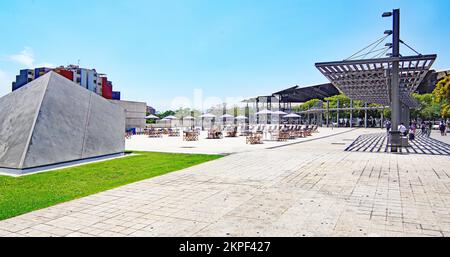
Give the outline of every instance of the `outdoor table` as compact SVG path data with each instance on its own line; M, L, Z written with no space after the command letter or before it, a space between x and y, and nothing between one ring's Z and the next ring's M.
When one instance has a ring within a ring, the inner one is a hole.
M184 131L183 136L183 140L186 141L197 141L198 139L198 133L194 131Z
M247 135L246 139L246 143L254 144L258 144L262 143L262 139L263 133L261 132L257 132L255 133L251 132Z
M237 137L237 131L228 131L227 133L227 137Z
M221 131L210 131L209 130L207 139L220 139L224 136L223 135Z
M149 130L148 133L148 137L162 137L162 135L161 131L157 130Z
M179 130L169 130L169 136L172 137L178 137L180 135Z

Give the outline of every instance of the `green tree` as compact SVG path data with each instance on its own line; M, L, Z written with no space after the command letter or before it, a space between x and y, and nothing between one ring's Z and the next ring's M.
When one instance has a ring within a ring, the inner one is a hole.
M434 97L433 94L420 94L414 93L413 96L419 103L420 104L419 108L412 111L411 114L412 118L419 117L423 119L430 120L437 118L439 118L440 114L440 104L439 104L434 101Z
M161 113L156 114L156 117L157 115L160 119L164 119L165 117L172 116L176 114L175 112L171 110L166 110L168 111L165 111Z
M303 111L310 109L314 107L322 108L324 106L320 106L320 100L318 99L312 99L300 105L296 106L293 108L294 112Z
M335 95L324 99L325 101L329 101L329 104L330 108L337 108L338 102L339 99L339 108L346 108L350 107L350 101L351 99L344 94L338 94L340 95ZM350 111L340 111L340 118L349 118L350 116ZM355 100L353 102L353 107L355 108L359 107L363 107L364 104L361 102L363 101ZM364 115L363 111L358 112L354 111L353 116L356 117ZM335 112L331 112L332 119L333 118L337 118L337 113ZM326 103L324 103L324 104L326 108Z
M450 75L447 75L446 77L438 82L432 94L433 94L434 98L434 103L440 105L440 116L443 118L449 118L450 116Z
M391 117L391 109L389 108L387 108L383 110L383 115L386 119L390 119Z
M189 108L181 108L175 111L175 116L180 117L178 118L184 117L191 116L193 111L193 116L196 117L200 116L201 114L201 112L197 110Z

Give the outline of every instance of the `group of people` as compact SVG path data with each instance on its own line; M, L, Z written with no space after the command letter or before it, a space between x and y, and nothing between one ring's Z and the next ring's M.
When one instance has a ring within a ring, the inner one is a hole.
M416 130L419 129L421 130L421 134L429 137L431 133L433 126L432 122L428 122L422 121L420 125L415 121L412 121L409 125L409 129L402 123L398 126L398 130L401 134L403 136L409 136L409 140L415 140ZM442 120L439 125L439 129L441 133L442 136L446 136L449 131L450 134L450 124ZM388 119L385 123L385 126L388 134L391 129L392 129L392 125L390 121Z
M449 134L450 132L450 122L446 124L443 120L442 120L439 125L439 129L441 133L441 136L446 136L448 132Z

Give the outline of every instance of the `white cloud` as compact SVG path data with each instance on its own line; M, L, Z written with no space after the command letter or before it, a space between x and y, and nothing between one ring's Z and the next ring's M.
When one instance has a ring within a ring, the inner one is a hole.
M56 66L50 63L46 62L38 64L35 64L35 59L33 50L29 47L25 47L19 54L10 55L8 59L12 61L22 65L28 68L44 67L48 67L51 68L56 67Z
M31 48L30 47L26 47L18 54L17 54L9 56L9 58L10 60L18 63L27 67L27 68L31 68L33 67L34 59L34 54Z

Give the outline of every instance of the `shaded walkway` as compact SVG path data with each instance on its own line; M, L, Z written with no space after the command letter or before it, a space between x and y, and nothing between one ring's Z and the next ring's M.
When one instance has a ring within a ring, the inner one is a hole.
M417 154L444 155L450 155L450 145L435 139L426 136L421 134L421 132L418 132L415 140L409 140L410 147L406 147L400 148L400 153ZM387 138L388 138L386 133L377 133L375 134L368 134L359 136L345 151L366 152L383 152L385 153L390 152L390 148L387 143Z

